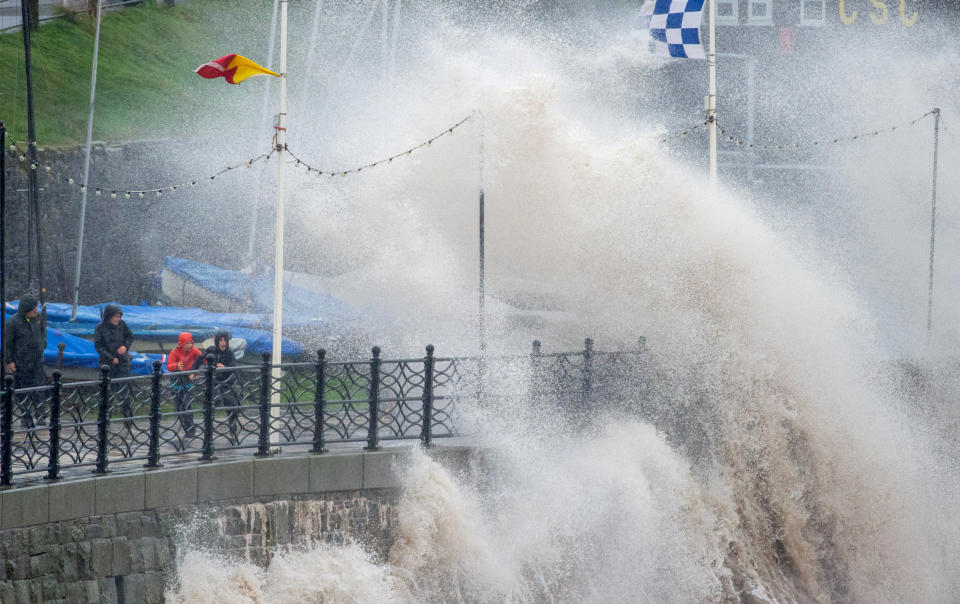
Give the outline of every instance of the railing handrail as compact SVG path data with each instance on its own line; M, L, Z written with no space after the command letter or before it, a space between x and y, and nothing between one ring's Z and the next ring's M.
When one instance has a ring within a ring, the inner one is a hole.
M47 479L58 480L64 471L93 466L96 473L107 473L116 464L146 460L146 468L161 467L160 459L195 454L200 461L212 461L218 451L256 449L256 455L270 456L279 445L312 445L311 453L325 453L328 444L366 442L366 449L378 449L381 440L418 439L425 448L436 438L457 436L457 405L466 398L482 405L525 395L569 397L572 417L586 417L593 403L595 382L611 372L595 370L608 357L641 358L643 341L639 350L597 352L588 339L582 351L543 353L537 341L529 354L435 357L433 346L427 346L425 357L384 359L376 347L368 360L330 361L322 349L314 362L279 363L280 377L275 377L268 354L261 364L217 368L209 355L205 366L193 370L168 372L160 361L154 361L152 374L110 378L110 366L101 366L98 380L67 383L55 372L55 384L15 389L10 375L0 390L0 487L13 485L13 476L47 472ZM529 388L484 386L499 361L513 363L530 377ZM544 372L551 371L558 388L550 386ZM185 376L198 377L186 386Z

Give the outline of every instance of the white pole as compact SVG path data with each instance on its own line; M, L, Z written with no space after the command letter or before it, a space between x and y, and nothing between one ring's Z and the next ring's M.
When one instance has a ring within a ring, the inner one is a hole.
M81 192L81 201L74 287L73 306L70 321L75 321L77 316L82 259L86 203L89 186L89 170L92 139L92 133L97 72L98 66L98 57L101 22L101 16L102 0L97 0L96 23L92 68L90 97L86 138L83 177L84 185Z
M747 113L746 136L749 150L749 158L750 168L747 173L749 186L753 188L754 172L752 166L756 163L753 150L755 123L756 101L756 58L751 56L746 61L748 97L747 102Z
M255 264L254 259L258 212L259 206L259 195L261 191L258 186L258 189L254 195L251 216L251 225L248 242L247 257L248 264L252 271ZM273 59L275 42L277 17L279 0L274 0L270 30L268 52L266 67L273 70ZM265 81L262 116L263 124L265 128L269 126L270 117L269 108L271 84L270 78L267 78L267 83Z
M285 167L287 102L286 97L287 67L287 0L281 0L280 78L280 106L277 123L277 137L276 141L278 158L275 245L275 264L272 361L274 381L282 376L280 371L282 335L283 269L284 237ZM279 401L279 392L275 389L272 398L272 416L279 416L279 409L275 406Z
M709 35L710 39L708 56L709 86L707 109L707 116L709 132L709 176L711 185L715 186L717 182L717 96L716 73L716 45L715 0L710 0L708 12L709 24Z

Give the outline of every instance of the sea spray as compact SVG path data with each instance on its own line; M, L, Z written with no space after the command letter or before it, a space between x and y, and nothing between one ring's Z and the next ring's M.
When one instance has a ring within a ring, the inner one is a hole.
M481 183L486 194L488 333L490 349L525 351L535 336L549 349L578 349L589 335L603 348L631 347L646 336L645 391L633 394L639 415L609 414L602 401L595 401L591 432L567 425L565 413L529 400L464 410L477 442L492 461L487 474L477 481L451 475L414 454L390 560L373 562L375 577L392 577L390 597L399 601L498 600L529 601L706 601L756 598L773 601L952 601L957 596L958 522L948 510L958 495L954 443L943 442L941 425L927 433L887 384L872 381L884 352L870 301L859 298L825 261L835 250L795 245L789 232L774 233L750 210L754 202L708 186L699 168L671 158L657 138L660 116L632 116L624 106L624 61L640 88L649 62L624 58L622 37L613 46L565 44L538 30L526 37L479 23L454 25L431 3L403 43L417 64L404 72L387 107L365 77L350 84L359 93L338 95L328 115L315 116L324 138L305 130L298 144L348 166L388 154L479 107L484 120L482 182L478 176L480 133L464 129L385 169L350 180L294 176L296 226L322 242L345 273L328 279L333 294L384 310L403 328L378 333L378 343L399 356L430 342L453 354L476 349L476 199ZM522 326L497 301L523 301L560 315ZM794 206L794 191L784 190L777 208ZM369 115L354 119L359 100L370 100ZM525 375L513 375L512 389L526 389ZM891 189L881 181L870 190L880 196Z

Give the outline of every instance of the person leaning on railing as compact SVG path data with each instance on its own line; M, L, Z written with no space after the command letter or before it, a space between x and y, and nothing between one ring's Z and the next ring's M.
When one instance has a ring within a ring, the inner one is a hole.
M178 345L168 356L167 367L168 371L173 372L193 371L200 363L201 351L194 346L192 334L188 332L182 332L178 338ZM191 394L197 374L192 374L175 376L172 381L172 388L175 392L175 406L177 412L189 411ZM180 415L180 423L187 438L196 436L196 428L192 412Z
M216 371L216 394L215 399L218 406L228 408L228 423L230 434L235 438L237 434L237 408L239 404L239 400L234 390L235 373L227 371ZM206 361L212 357L212 361L217 369L221 369L236 366L235 354L230 347L230 333L221 330L214 335L214 345L207 348L204 357Z
M101 321L94 329L94 340L95 348L99 354L100 365L109 366L109 378L115 379L129 376L132 356L128 350L133 340L132 331L122 319L123 313L119 305L109 304L104 307ZM124 383L112 386L112 390L118 398L123 415L128 418L132 417L130 385ZM131 427L132 423L128 422L126 426Z

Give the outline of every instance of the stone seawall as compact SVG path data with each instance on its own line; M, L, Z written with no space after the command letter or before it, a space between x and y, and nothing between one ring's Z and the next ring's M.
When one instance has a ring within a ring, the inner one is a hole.
M0 603L64 602L161 603L166 585L175 579L176 554L181 546L206 549L263 565L277 552L317 542L341 542L361 540L374 555L384 560L392 542L403 469L410 451L405 446L383 450L291 455L243 459L154 470L141 470L91 478L70 478L35 486L25 485L0 492ZM429 454L444 465L462 468L470 464L476 452L472 447L437 446Z
M207 548L220 554L265 565L276 551L320 541L340 542L361 539L383 558L391 543L396 489L302 495L280 500L255 499L98 516L0 532L0 603L56 602L163 603L165 587L174 580L178 545Z

